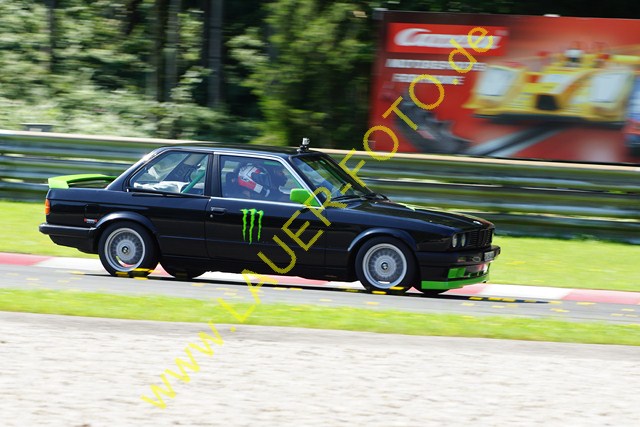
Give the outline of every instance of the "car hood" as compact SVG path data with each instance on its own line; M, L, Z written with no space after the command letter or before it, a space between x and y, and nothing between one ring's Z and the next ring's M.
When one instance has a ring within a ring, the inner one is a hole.
M364 200L349 202L348 209L356 211L365 212L369 214L378 215L400 219L407 219L460 229L472 229L492 227L492 223L483 219L468 215L448 212L435 209L427 209L422 207L394 202L387 200L374 201Z

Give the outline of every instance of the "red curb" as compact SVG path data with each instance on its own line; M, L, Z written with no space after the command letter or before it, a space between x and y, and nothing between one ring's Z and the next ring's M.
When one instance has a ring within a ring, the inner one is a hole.
M446 294L449 295L470 295L480 294L487 286L484 282L479 284L468 285L461 288L453 289L447 291Z
M599 290L584 290L572 289L562 300L602 303L624 304L633 305L640 304L640 294L636 292L613 291Z
M562 297L557 299L567 301L620 304L629 305L640 305L640 292L579 289L566 289L567 293ZM6 253L0 251L0 264L27 266L34 266L44 261L49 260L56 257L26 254ZM331 285L330 281L303 279L298 277L284 276L269 276L277 280L279 284L286 285L299 285L316 286ZM488 285L484 283L469 285L459 289L450 290L445 293L448 295L476 295L482 297L484 291ZM153 273L163 276L170 276L159 266Z
M282 276L270 275L266 277L272 278L278 281L278 284L291 284L289 285L302 284L312 286L316 286L327 285L330 281L307 279L298 277L288 276Z
M26 266L34 265L40 262L45 261L53 257L47 256L40 256L36 255L24 254L4 253L0 252L0 264L6 264Z

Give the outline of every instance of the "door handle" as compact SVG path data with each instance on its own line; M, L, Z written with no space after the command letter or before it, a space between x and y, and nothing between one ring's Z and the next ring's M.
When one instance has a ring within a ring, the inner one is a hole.
M210 217L212 217L214 215L223 215L225 214L227 210L226 208L218 207L211 207L210 210L211 214Z

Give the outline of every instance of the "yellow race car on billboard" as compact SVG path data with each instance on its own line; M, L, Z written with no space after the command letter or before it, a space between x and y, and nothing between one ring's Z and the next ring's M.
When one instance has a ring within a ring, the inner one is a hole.
M627 118L626 111L636 75L640 66L640 56L602 53L586 53L581 49L568 49L564 54L551 56L541 55L538 61L539 72L522 63L509 63L502 65L489 65L478 78L465 107L473 110L476 117L487 118L502 122L511 122L525 120L558 121L563 122L583 122L613 126L622 126Z

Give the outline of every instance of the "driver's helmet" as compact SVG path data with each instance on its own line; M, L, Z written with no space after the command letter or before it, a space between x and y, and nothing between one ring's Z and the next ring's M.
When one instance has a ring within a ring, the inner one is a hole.
M271 192L272 186L271 176L265 168L251 164L248 164L243 166L239 169L237 182L240 187L248 190L264 197L268 197Z

